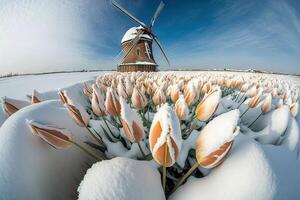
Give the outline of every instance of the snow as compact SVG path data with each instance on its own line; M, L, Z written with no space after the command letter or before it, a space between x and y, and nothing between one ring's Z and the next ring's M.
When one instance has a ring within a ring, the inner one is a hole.
M89 140L87 131L76 126L65 109L58 100L53 100L31 105L17 112L6 120L0 130L0 175L1 179L0 184L0 199L22 199L41 200L64 199L75 198L76 194L76 188L83 176L88 165L91 161L83 152L74 147L63 150L58 150L53 148L40 138L33 135L26 121L27 120L33 120L40 123L54 125L61 125L70 131L77 142L81 143L84 141Z
M140 26L138 27L133 27L126 31L126 32L123 37L121 41L121 43L123 43L130 40L134 39L136 37L138 30L142 29L142 27ZM147 34L142 34L141 38L148 39L148 40L152 40L152 38Z
M190 177L187 182L176 191L169 199L172 200L198 200L199 198L207 200L221 199L240 200L254 200L299 199L300 195L298 189L300 181L299 176L299 169L297 172L296 159L287 150L281 147L269 146L262 146L250 138L241 134L239 134L235 139L233 147L226 160L218 167L211 171L209 175L200 179L194 177Z
M130 159L117 157L113 159L96 163L87 172L78 189L79 195L79 200L142 200L164 200L165 198L160 179L160 175L157 170L150 165L147 161L138 161Z
M228 142L232 141L235 136L239 133L239 127L237 127L237 126L239 119L240 114L239 110L236 109L218 116L208 123L201 132L199 138L197 139L197 143L201 141L201 155L206 156L215 151L227 142Z

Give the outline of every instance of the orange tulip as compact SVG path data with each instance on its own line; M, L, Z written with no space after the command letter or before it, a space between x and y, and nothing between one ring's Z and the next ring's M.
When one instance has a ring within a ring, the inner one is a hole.
M222 163L225 157L228 153L232 146L234 137L239 133L239 127L237 127L238 122L240 113L239 110L234 110L229 112L228 112L218 116L208 123L201 132L197 139L196 144L196 157L199 165L205 168L213 168L217 166Z
M190 81L187 86L186 90L185 91L185 100L188 106L191 106L194 102L196 98L196 94L197 95L195 87L192 81Z
M23 101L9 98L5 97L3 97L2 100L2 104L3 110L7 117L11 116L11 115L24 107L28 106L30 104L26 101Z
M91 86L86 83L84 83L83 93L88 97L91 98L92 96L92 94L93 90Z
M178 157L180 152L182 141L181 131L180 126L180 122L172 108L165 103L158 111L155 115L150 129L149 136L149 141L150 149L152 153L154 160L164 167L169 167L173 165Z
M299 107L299 102L298 101L293 103L290 105L290 110L293 117L296 117L298 113Z
M114 90L111 87L107 89L106 98L105 104L107 112L111 115L114 116L120 116L121 108L119 101L119 98L116 94Z
M143 124L141 119L137 112L133 109L132 110L128 104L127 105L123 98L120 99L121 109L121 120L123 127L124 132L128 140L129 140L133 143L137 143L141 141L145 136Z
M100 117L103 116L107 115L106 114L105 104L103 96L97 86L93 84L92 86L93 90L91 104L92 109L95 114Z
M264 113L266 113L270 111L272 104L272 96L269 92L264 100L261 107L261 111Z
M201 121L206 121L210 119L210 118L215 112L217 110L222 93L220 87L218 86L216 86L216 88L206 95L205 95L203 99L198 105L195 112L197 119L199 119Z
M39 103L43 100L42 99L41 95L38 91L34 90L33 91L33 95L31 97L31 102L32 104Z
M166 101L166 97L162 89L160 88L158 88L155 92L152 99L155 106L156 105L160 105L165 103Z
M70 132L65 129L58 128L54 126L45 125L32 121L28 121L28 125L29 125L31 129L33 134L38 136L53 147L59 149L64 149L72 146L74 142L73 138Z
M138 88L136 87L134 87L131 99L132 103L133 106L138 110L140 110L144 108L147 104L147 99L145 95L143 94L145 93L140 92Z
M249 99L248 106L249 108L253 108L257 106L258 105L260 101L261 93L259 93L253 97Z
M74 105L69 104L65 104L66 108L67 108L68 112L71 117L75 122L78 126L83 127L87 127L89 123L90 117L86 111L81 105L77 104L72 104Z
M173 103L174 103L178 100L180 92L180 90L177 84L175 84L171 86L170 92L170 96Z
M120 81L117 86L117 92L119 97L127 98L128 96L126 92L126 88L124 84Z
M188 118L189 110L188 105L186 103L183 95L180 95L179 99L176 101L175 106L175 110L177 115L180 120L186 120Z

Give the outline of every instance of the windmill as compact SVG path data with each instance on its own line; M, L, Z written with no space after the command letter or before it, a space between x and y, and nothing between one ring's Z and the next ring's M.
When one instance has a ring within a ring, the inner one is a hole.
M156 20L164 7L165 4L161 1L154 14L152 18L149 26L148 26L135 17L114 0L111 0L113 5L117 8L134 22L140 26L136 27L133 27L128 30L123 37L121 41L121 47L124 54L120 63L118 66L118 71L126 72L131 71L156 71L157 65L155 61L153 55L152 46L153 40L157 44L164 57L168 64L170 64L165 52L158 38L152 31L154 25Z

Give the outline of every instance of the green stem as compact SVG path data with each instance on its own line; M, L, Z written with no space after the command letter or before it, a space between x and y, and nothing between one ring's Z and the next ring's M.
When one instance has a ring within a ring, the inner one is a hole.
M240 117L240 119L245 115L243 114L247 114L246 113L250 108L249 106L242 114Z
M199 165L197 162L196 162L183 177L180 178L180 179L176 184L170 193L171 194L175 191L176 191L177 188L191 175Z
M103 117L103 119L107 127L111 134L114 138L117 138L113 133L106 121L105 117Z
M163 189L165 193L166 189L165 191L166 184L166 167L167 153L167 147L168 147L166 143L165 145L164 152L164 156L163 171Z
M81 145L77 144L79 143L74 142L73 144L79 148L84 152L86 153L93 158L98 161L104 160L103 159L89 150Z
M97 137L96 137L92 131L86 126L86 128L92 137L102 146L104 145L105 147L105 145L102 140L101 140Z
M258 117L247 127L249 128L256 122L263 113L262 111L259 116L258 114Z
M142 146L141 148L140 142L137 142L139 148L144 159L146 160L146 156L142 149Z

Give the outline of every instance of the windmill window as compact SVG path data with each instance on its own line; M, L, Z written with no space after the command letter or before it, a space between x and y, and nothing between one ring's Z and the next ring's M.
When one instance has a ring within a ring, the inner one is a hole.
M137 48L136 51L136 53L139 57L140 55L140 48Z

